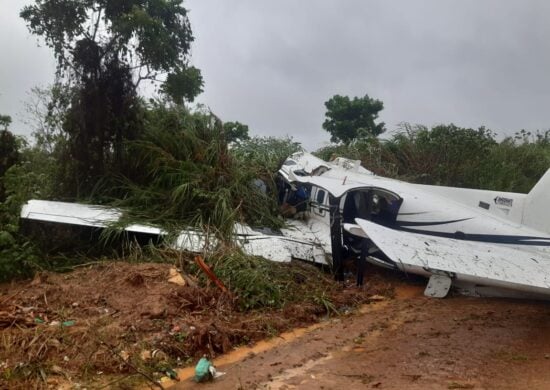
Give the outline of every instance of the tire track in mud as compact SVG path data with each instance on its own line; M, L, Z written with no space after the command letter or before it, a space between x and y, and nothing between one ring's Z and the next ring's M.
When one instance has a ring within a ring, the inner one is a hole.
M307 372L320 365L329 364L331 360L347 354L362 351L369 353L375 352L376 348L367 349L356 345L360 342L375 347L377 339L387 331L396 331L406 320L405 311L398 310L395 306L412 297L421 295L422 289L416 286L405 286L396 290L396 300L385 299L362 306L356 313L321 323L308 328L303 328L284 334L272 341L268 341L249 348L240 348L233 352L214 361L215 367L227 374L213 383L204 384L201 388L234 389L240 387L244 389L253 388L275 389L284 388L293 388L296 378L307 376ZM193 369L187 368L179 372L181 382L177 383L169 382L173 389L187 389L196 386L191 380ZM397 314L391 318L384 314L388 309ZM235 355L240 359L233 359Z
M354 314L328 321L316 328L257 353L251 352L244 359L218 368L227 375L200 387L207 389L358 389L371 388L394 389L510 389L522 388L550 389L550 307L548 303L513 300L472 298L457 296L441 300L429 299L422 296L422 286L398 287L396 299L373 303ZM180 390L197 386L189 380L181 382L173 387Z

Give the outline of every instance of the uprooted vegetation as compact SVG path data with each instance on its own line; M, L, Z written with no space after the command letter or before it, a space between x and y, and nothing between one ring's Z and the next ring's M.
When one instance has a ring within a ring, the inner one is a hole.
M1 333L0 364L0 387L23 388L65 384L109 384L115 388L126 388L139 382L157 380L178 367L190 364L204 354L216 356L240 345L245 345L288 329L310 323L333 314L346 312L356 305L369 302L371 294L392 296L392 288L388 282L374 278L364 290L344 289L312 265L265 263L262 270L273 267L265 278L270 278L272 288L261 283L251 287L251 275L227 275L221 264L211 263L232 292L226 293L207 281L195 267L191 255L165 251L161 255L172 259L173 264L133 263L106 260L97 264L80 267L69 273L40 272L33 280L0 286L0 323ZM176 265L184 272L179 284L168 282ZM246 307L241 304L247 300L255 305ZM266 287L265 292L256 289Z

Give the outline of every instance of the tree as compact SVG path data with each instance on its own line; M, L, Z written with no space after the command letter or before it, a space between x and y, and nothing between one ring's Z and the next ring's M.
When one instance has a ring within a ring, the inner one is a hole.
M379 100L372 99L367 95L361 98L357 97L351 99L347 96L335 95L325 103L326 111L325 115L326 119L323 124L323 128L331 134L331 142L341 142L348 144L358 138L370 136L377 136L383 133L385 130L383 121L377 124L374 122L378 118L378 114L383 108L383 103Z
M24 102L25 112L24 122L31 130L35 143L35 147L48 155L52 155L59 146L66 141L67 134L63 131L63 123L67 114L71 101L70 96L71 91L60 84L56 84L46 87L34 87L28 92L26 101Z
M193 38L186 10L178 0L155 0L151 1L137 0L84 0L35 0L34 5L25 6L19 15L26 21L31 32L42 37L47 45L53 49L58 63L57 71L59 76L66 76L68 72L76 76L100 77L105 70L115 65L122 69L126 68L134 74L133 84L136 88L142 80L147 80L157 82L159 74L164 73L169 76L162 86L181 83L182 78L191 77L202 86L202 78L199 70L188 65L188 56ZM185 97L191 102L200 91L195 85L192 89L194 94L184 93ZM180 94L184 92L174 86L170 89Z
M249 133L249 128L248 126L237 121L238 122L225 122L223 126L225 137L228 143L234 142L238 142L250 139Z
M7 130L12 121L11 117L8 115L0 115L0 126L4 127L3 128L3 130Z
M3 178L7 170L18 162L19 160L18 144L17 139L8 129L8 127L11 122L11 117L6 115L0 115L0 126L5 127L0 132L0 203L4 201L6 196L3 182Z
M126 141L137 139L143 127L143 104L137 93L140 83L145 80L158 84L161 90L177 103L192 101L202 90L203 81L199 70L189 65L188 58L193 37L186 10L178 0L35 0L34 4L24 7L20 15L26 21L30 31L43 38L46 44L53 49L57 61L56 82L64 84L64 89L71 99L62 125L68 139L65 160L67 165L63 184L67 188L65 195L87 196L99 178L107 173L129 175L127 160Z

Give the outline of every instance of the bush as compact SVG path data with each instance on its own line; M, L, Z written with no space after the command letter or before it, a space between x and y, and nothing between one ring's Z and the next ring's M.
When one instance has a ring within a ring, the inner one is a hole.
M378 174L416 183L517 192L528 192L550 166L550 132L530 134L524 131L517 133L514 138L507 138L500 142L496 141L494 133L483 127L477 129L461 128L454 125L438 125L431 129L418 125L413 126L405 123L401 125L401 131L388 140L372 140L360 139L347 145L332 145L319 149L316 154L327 161L336 156L341 156L362 161L365 167Z

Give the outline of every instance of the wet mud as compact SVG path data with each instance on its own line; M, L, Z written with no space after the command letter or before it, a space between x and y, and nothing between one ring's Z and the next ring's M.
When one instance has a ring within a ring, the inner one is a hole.
M453 296L440 300L423 297L423 285L400 282L395 288L395 297L367 304L353 314L328 321L293 336L281 335L283 342L273 342L268 348L250 349L245 357L240 350L215 362L217 369L227 373L211 383L199 386L205 389L363 389L367 388L388 389L550 389L550 304L542 302L500 299L488 299ZM189 389L198 386L190 378L182 376L181 381L173 384L173 389Z

